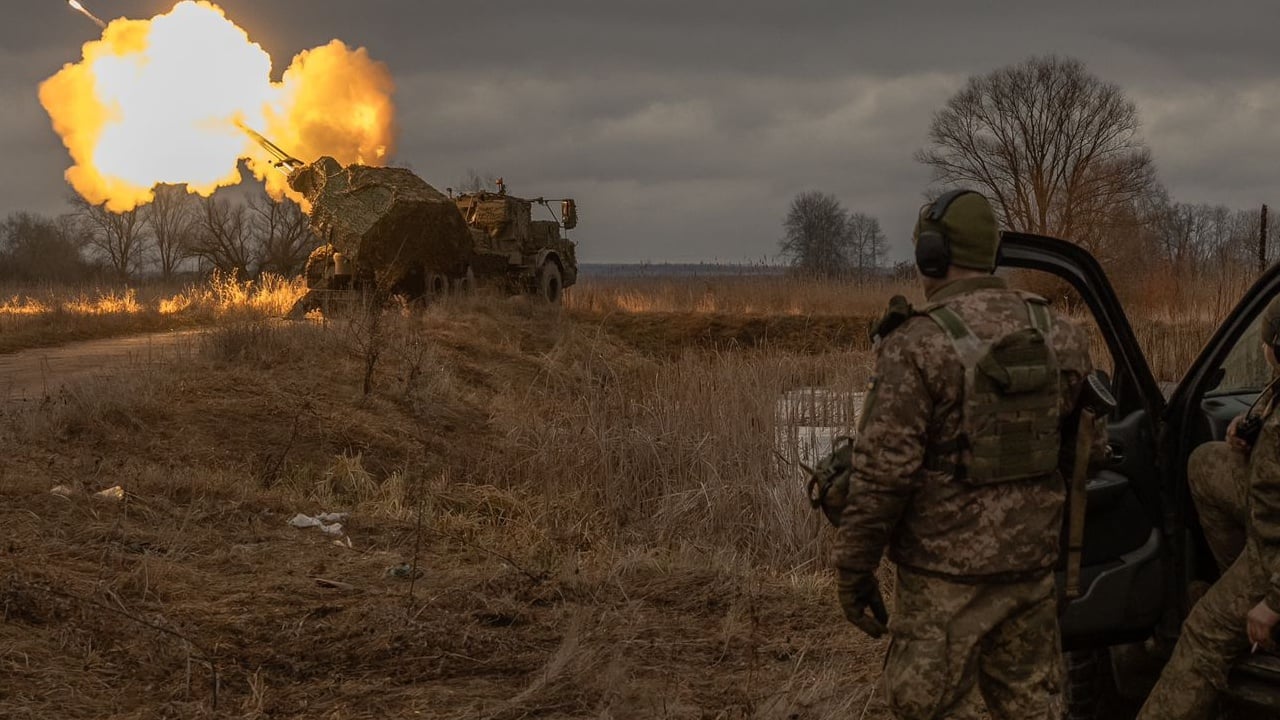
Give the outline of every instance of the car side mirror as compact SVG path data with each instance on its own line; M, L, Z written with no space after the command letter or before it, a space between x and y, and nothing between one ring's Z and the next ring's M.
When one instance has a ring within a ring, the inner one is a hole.
M1217 367L1210 375L1204 387L1208 390L1212 390L1218 388L1223 382L1226 379L1227 371L1225 367Z

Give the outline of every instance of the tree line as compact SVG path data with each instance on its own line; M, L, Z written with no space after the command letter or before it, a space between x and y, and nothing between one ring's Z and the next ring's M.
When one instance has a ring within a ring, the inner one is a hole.
M864 213L850 211L832 194L812 190L798 193L792 201L783 223L784 235L780 242L781 252L793 270L812 276L865 277L881 266L885 257L887 242L878 219Z
M935 114L930 125L928 145L915 158L931 169L936 190L967 186L984 192L993 202L1005 229L1059 237L1079 244L1097 257L1118 287L1137 285L1158 278L1175 289L1210 278L1257 273L1259 248L1275 247L1271 227L1263 238L1260 207L1239 208L1176 200L1158 178L1155 160L1140 133L1141 121L1136 107L1119 86L1095 76L1077 59L1052 56L1034 58L972 78ZM1276 255L1268 249L1262 261L1267 265Z
M290 199L274 200L260 188L248 194L222 191L206 198L189 194L184 186L165 185L157 186L153 203L120 214L89 203L77 195L71 199L72 211L54 218L27 212L13 212L0 225L0 279L27 282L79 282L93 278L132 279L147 275L170 279L182 271L214 269L236 277L248 277L265 272L289 275L298 273L317 244L302 209Z
M1157 272L1174 284L1198 281L1207 272L1236 275L1257 272L1259 246L1266 248L1264 264L1276 259L1275 222L1263 238L1259 207L1237 208L1176 200L1159 180L1152 153L1143 140L1137 108L1119 86L1096 77L1077 59L1052 56L1036 57L972 78L933 115L926 144L914 157L931 170L933 183L922 195L931 198L958 186L978 190L991 200L1005 229L1059 237L1079 244L1099 259L1117 285L1137 282ZM784 219L780 251L792 268L835 275L874 267L884 258L883 239L870 242L852 229L880 225L863 214L849 212L831 195L810 190L795 196Z
M1259 248L1267 248L1264 264L1276 258L1275 222L1263 238L1258 208L1232 208L1174 199L1159 180L1152 154L1141 136L1137 108L1120 87L1091 74L1078 59L1040 56L972 78L933 115L926 145L915 158L931 169L934 184L923 195L931 197L958 186L979 190L992 200L1004 229L1056 236L1080 244L1100 260L1117 285L1140 282L1158 272L1175 284L1200 281L1206 271L1239 275L1257 271ZM113 213L75 197L72 213L54 218L15 212L0 225L0 278L27 280L76 280L95 273L129 279L145 273L168 277L186 267L214 268L240 277L266 271L288 274L298 271L315 243L300 207L289 201L275 202L260 190L245 197L224 192L198 199L179 186L160 186L153 203L128 213ZM781 255L796 270L810 274L866 277L885 264L887 243L877 218L848 208L833 194L810 189L794 197L782 222ZM491 187L493 179L471 170L459 187L474 189Z

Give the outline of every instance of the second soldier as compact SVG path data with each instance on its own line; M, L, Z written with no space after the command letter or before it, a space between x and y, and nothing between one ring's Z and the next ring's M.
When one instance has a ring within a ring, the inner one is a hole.
M848 620L873 636L888 631L893 636L883 675L887 701L895 717L906 719L972 717L984 702L994 719L1038 720L1061 716L1062 668L1053 570L1058 561L1066 490L1060 448L1091 364L1086 333L1052 313L1044 299L1008 288L1004 279L994 276L1000 239L996 219L987 198L973 191L952 191L921 209L915 230L916 260L928 306L903 313L901 301L879 329L875 369L853 449L847 496L833 553L840 603ZM885 550L897 569L894 614L889 621L875 574ZM1100 423L1091 442L1099 458L1105 451L1105 432Z

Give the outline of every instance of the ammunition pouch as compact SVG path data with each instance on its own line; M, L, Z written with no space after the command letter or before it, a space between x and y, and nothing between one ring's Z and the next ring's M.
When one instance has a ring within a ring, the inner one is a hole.
M810 475L807 486L807 492L811 506L815 509L821 509L831 525L838 528L843 511L848 500L848 488L852 467L853 437L842 436L835 439L832 452L822 459L816 467L809 469Z
M983 338L974 333L960 315L945 305L934 306L926 313L946 332L965 370L961 433L935 448L937 456L926 459L926 466L936 470L946 470L958 480L977 486L1043 479L1057 470L1060 446L1059 363L1048 338L1052 321L1043 300L1029 296L1025 301L1029 325L995 338ZM958 460L949 463L943 456L952 456Z

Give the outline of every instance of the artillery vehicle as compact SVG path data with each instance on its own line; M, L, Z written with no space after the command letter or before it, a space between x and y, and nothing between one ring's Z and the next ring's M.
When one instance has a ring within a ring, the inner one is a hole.
M543 198L525 199L507 195L504 180L498 179L496 192L465 193L454 197L454 202L470 233L472 241L465 265L456 267L453 276L428 277L427 291L434 293L444 290L450 281L455 285L469 285L479 278L501 279L509 289L528 291L551 303L559 302L564 288L574 285L577 278L576 244L561 233L576 227L578 220L576 202L568 198L551 201ZM532 218L534 205L547 209L553 220L537 220ZM558 218L551 209L551 202L560 202L560 213Z
M289 185L307 199L311 229L323 243L307 260L305 275L309 291L294 308L294 315L322 307L326 298L343 291L373 289L414 300L468 290L480 283L495 286L512 293L529 293L551 303L559 303L564 289L577 282L576 244L566 236L579 221L574 199L519 198L507 194L505 184L499 179L497 191L444 195L407 169L344 165L327 156L308 164L296 159L259 134L242 125L242 129L276 158L276 167L287 174ZM533 206L543 207L552 220L533 220ZM558 217L552 203L560 204Z

